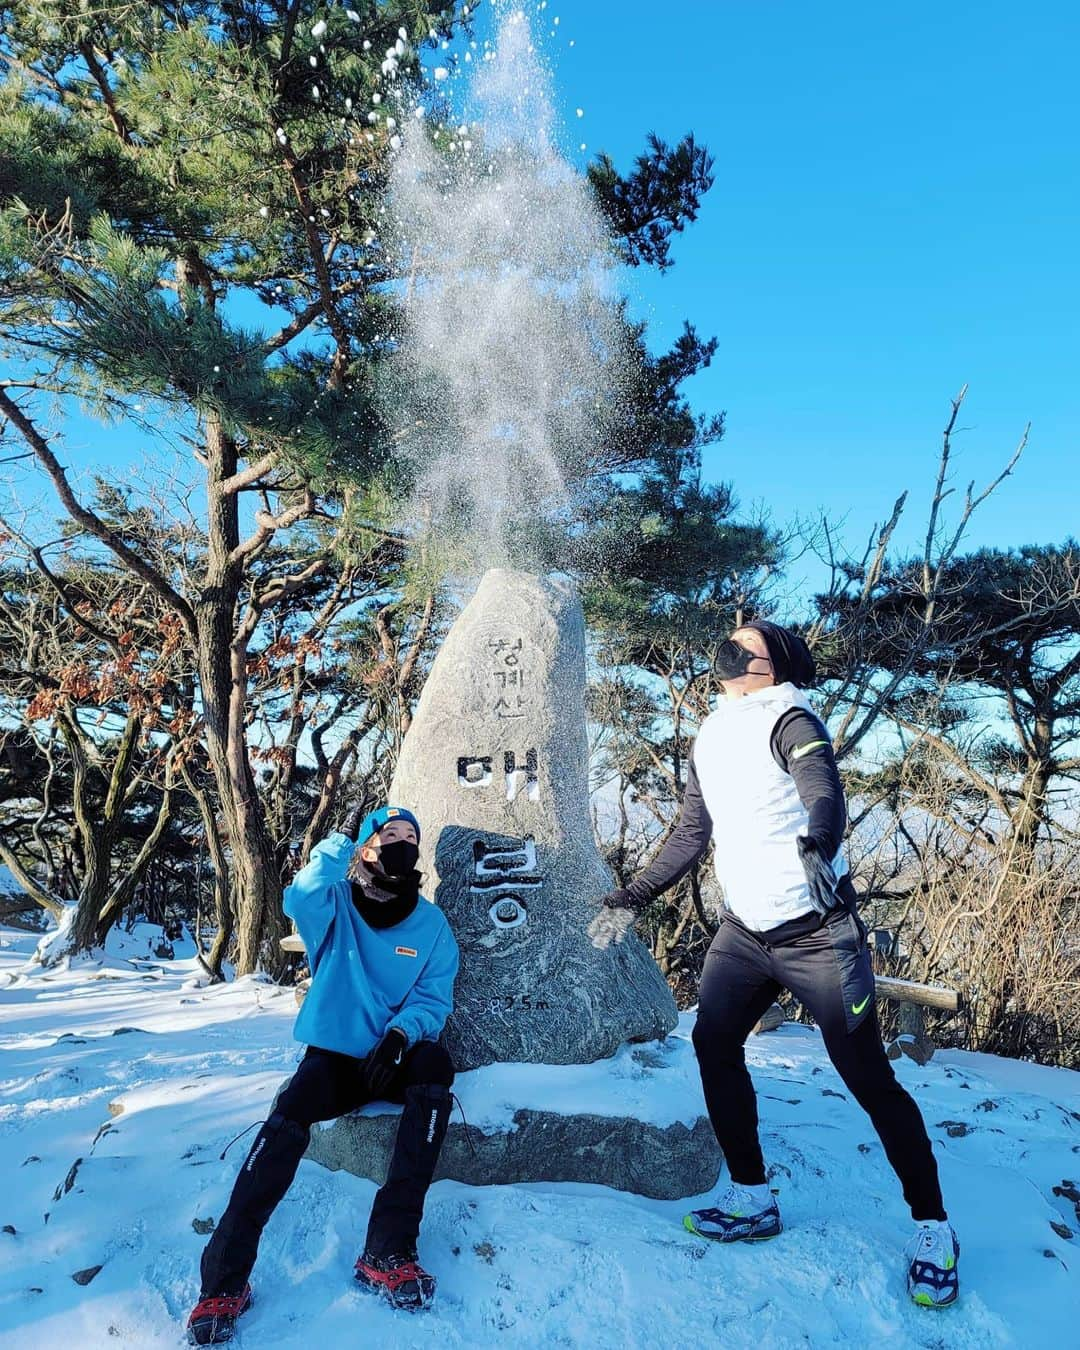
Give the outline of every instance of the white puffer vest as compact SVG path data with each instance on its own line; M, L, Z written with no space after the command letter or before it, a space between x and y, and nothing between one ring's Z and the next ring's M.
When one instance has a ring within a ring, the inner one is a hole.
M705 805L712 819L716 876L723 890L726 906L748 927L761 932L812 911L808 889L796 842L797 836L807 834L809 819L791 776L778 765L771 751L771 737L780 718L794 707L814 711L805 694L789 682L723 702L704 720L694 746L694 762ZM841 851L833 862L838 876L848 870Z

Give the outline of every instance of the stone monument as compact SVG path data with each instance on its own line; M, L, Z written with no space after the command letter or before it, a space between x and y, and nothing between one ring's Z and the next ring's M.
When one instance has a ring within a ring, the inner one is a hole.
M571 582L508 570L490 570L449 632L435 660L404 742L389 797L415 811L422 827L420 863L424 893L444 910L460 946L461 964L445 1038L459 1073L495 1064L586 1065L611 1056L627 1042L660 1042L678 1023L674 998L650 953L634 934L601 952L591 945L585 929L614 881L595 844L590 808L585 703L585 631L580 603ZM619 1114L519 1110L510 1129L492 1133L453 1124L437 1174L467 1181L590 1180L658 1196L679 1196L706 1190L719 1171L720 1155L707 1120L695 1105L662 1127ZM313 1132L309 1157L381 1181L393 1129L385 1115L352 1116ZM675 1062L660 1046L633 1050L630 1073L656 1075L656 1092L664 1093L664 1065ZM459 1077L458 1090L468 1108L467 1078Z
M434 663L402 749L390 796L413 809L422 823L421 858L425 892L445 911L462 950L455 1011L447 1027L447 1044L460 1070L502 1060L581 1064L611 1055L624 1041L661 1038L678 1019L672 994L649 952L636 936L601 953L591 945L585 930L602 896L615 884L595 844L590 808L585 710L585 630L580 604L571 583L508 570L491 570L452 627Z

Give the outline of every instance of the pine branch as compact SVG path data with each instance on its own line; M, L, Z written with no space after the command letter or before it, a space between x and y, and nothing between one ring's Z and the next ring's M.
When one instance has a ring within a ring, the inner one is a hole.
M320 294L320 298L314 301L297 314L293 319L276 334L266 340L263 345L264 352L270 354L284 347L307 328L326 310L326 299ZM367 283L367 278L354 278L329 293L334 304L351 294L363 289Z
M100 91L115 132L125 145L132 145L132 139L125 120L117 105L114 92L108 80L107 74L98 59L89 40L83 40L79 45L79 50L92 76Z
M223 496L233 495L255 484L275 467L280 459L280 451L271 451L245 469L220 482L219 490Z
M15 528L0 515L0 527L19 540L32 558L40 574L56 595L68 616L85 631L111 649L118 659L123 656L123 650L115 638L95 624L79 611L67 587L51 569L44 559L44 548L30 544Z
M40 71L32 65L21 60L10 51L0 52L0 71L5 66L18 71L40 86L56 94L64 102L68 102L87 111L96 111L97 106L92 99L81 97L48 73Z
M932 747L971 781L973 785L998 807L1007 818L1011 818L1011 813L1007 802L998 788L976 770L960 751L944 738L931 732L925 727L917 725L893 712L891 716L896 722L914 735L917 741L922 740Z
M236 546L229 555L228 562L229 566L237 566L249 559L264 547L274 534L316 514L316 499L310 488L306 488L302 502L276 516L265 510L257 512L255 517L257 528L248 539Z
M260 613L263 613L300 589L327 568L328 564L326 559L318 558L298 573L291 576L275 579L254 603Z
M314 222L315 210L300 164L288 141L282 146L275 135L288 176L301 211L303 227L320 295L320 304L334 339L336 348L327 385L332 389L342 388L350 350L349 334L338 309L327 260L317 226Z

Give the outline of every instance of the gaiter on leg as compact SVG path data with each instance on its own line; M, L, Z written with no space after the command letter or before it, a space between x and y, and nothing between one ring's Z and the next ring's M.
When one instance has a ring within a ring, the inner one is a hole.
M408 1087L387 1178L375 1197L367 1234L366 1249L372 1256L383 1257L415 1249L425 1200L449 1123L451 1108L451 1091L443 1085L426 1084Z
M266 1122L256 1138L236 1180L226 1209L202 1255L201 1264L201 1288L204 1296L232 1295L242 1291L254 1266L261 1234L271 1214L290 1186L309 1140L310 1129L275 1112Z

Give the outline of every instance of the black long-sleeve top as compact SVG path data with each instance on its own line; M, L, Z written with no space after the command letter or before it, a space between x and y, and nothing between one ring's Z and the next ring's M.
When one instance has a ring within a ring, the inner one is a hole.
M846 809L843 790L828 733L819 719L805 709L795 708L780 718L772 734L769 747L777 764L791 775L801 801L809 815L808 834L818 840L826 857L833 858L839 850L846 824ZM679 818L657 856L626 888L643 903L659 895L677 883L703 857L712 836L713 824L702 795L692 753ZM738 764L731 764L731 772L738 772Z

